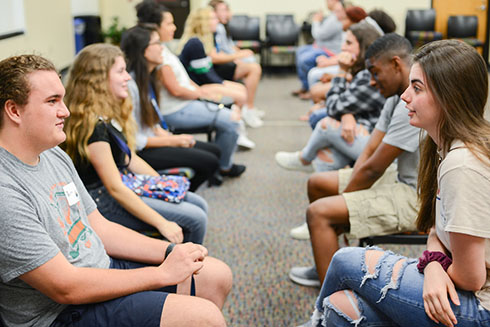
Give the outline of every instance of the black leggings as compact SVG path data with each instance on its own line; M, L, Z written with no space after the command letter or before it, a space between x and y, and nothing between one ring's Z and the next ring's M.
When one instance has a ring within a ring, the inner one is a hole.
M195 175L191 180L190 191L195 191L200 185L211 177L219 168L220 149L215 144L197 141L193 148L171 147L146 148L138 152L138 155L157 171L177 167L187 167L191 168L195 171Z

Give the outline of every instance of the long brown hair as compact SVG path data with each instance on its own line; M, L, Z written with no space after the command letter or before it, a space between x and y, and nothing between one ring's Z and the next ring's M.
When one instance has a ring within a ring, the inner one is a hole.
M439 150L446 154L454 140L461 140L470 151L483 162L487 164L490 162L490 123L484 119L484 112L488 94L488 74L485 61L475 49L462 42L454 40L444 40L430 43L422 47L414 56L414 64L419 64L425 76L429 89L441 111L438 127ZM417 227L422 231L428 231L435 223L435 198L438 187L437 182L437 172L439 161L438 149L437 145L428 135L423 142L419 167L418 182L417 186L419 195L420 209L417 219Z
M130 97L123 100L117 99L110 90L109 81L109 72L117 57L124 57L122 51L116 46L101 43L87 46L77 55L70 71L66 87L65 102L71 114L67 121L65 131L68 137L62 146L75 163L88 162L88 140L92 134L96 125L101 117L108 122L114 119L123 129L123 133L126 137L130 148L134 149L134 143L135 124L132 115L132 106Z
M120 46L126 57L127 61L127 68L130 73L134 75L134 79L138 88L140 104L140 118L142 123L148 127L152 127L160 122L159 117L150 101L149 96L150 84L153 89L157 102L159 102L159 90L155 75L157 70L155 69L150 73L148 70L148 63L145 57L145 51L149 45L152 34L157 33L156 25L145 23L132 27L123 34Z
M376 30L376 29L366 22L362 21L362 22L355 24L351 25L348 29L354 36L358 42L360 51L358 56L353 66L351 67L350 72L353 75L357 74L361 70L365 69L365 53L368 48L375 40L381 36Z

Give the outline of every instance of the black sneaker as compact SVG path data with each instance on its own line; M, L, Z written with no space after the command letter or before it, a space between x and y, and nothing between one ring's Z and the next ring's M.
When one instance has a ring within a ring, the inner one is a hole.
M214 186L218 186L222 185L223 181L223 178L221 174L217 171L214 175L210 177L208 181L208 185L209 187Z
M226 170L221 170L220 172L222 176L233 177L238 177L246 170L246 166L243 165L233 164L231 168L229 170L225 171Z

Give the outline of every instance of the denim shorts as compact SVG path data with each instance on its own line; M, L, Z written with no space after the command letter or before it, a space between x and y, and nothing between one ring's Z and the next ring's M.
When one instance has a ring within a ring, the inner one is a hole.
M160 326L162 312L165 301L169 293L176 293L177 285L172 285L153 291L139 292L104 302L79 305L70 305L61 312L50 327L64 327L68 326L85 327L91 327L98 326L102 327L147 326ZM111 259L110 269L135 269L147 266L146 265L123 260ZM192 279L191 295L194 295L195 291L194 279Z

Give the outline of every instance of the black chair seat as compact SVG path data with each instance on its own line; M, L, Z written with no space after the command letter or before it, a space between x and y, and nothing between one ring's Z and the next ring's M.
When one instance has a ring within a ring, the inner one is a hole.
M379 236L372 236L363 238L359 240L359 246L363 247L366 246L370 246L380 244L413 244L422 245L427 243L428 234L416 232L410 232L406 233L394 234Z
M474 47L482 47L485 43L477 38L478 28L478 16L470 16L458 15L456 16L450 16L448 19L447 33L447 37L451 39L459 39L464 42Z

